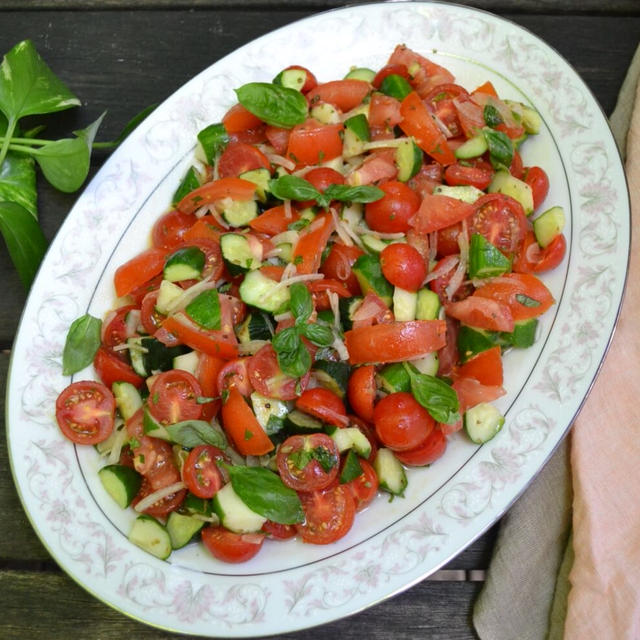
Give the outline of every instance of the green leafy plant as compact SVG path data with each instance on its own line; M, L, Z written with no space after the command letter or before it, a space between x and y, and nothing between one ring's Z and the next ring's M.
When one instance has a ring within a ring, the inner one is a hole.
M116 141L96 143L94 139L105 114L84 129L73 132L74 137L52 140L38 137L44 127L39 126L23 132L20 120L28 116L49 114L78 106L82 103L51 70L40 56L31 41L25 40L14 46L4 57L0 67L0 230L12 260L25 287L29 288L48 245L38 222L36 179L36 164L47 180L58 190L68 193L78 190L88 175L92 148L113 149L154 107L148 108L129 122Z

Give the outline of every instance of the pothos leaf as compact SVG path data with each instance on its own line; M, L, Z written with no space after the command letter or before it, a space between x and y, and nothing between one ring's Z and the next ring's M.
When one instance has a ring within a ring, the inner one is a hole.
M13 202L18 204L28 211L35 219L37 215L37 197L35 164L33 158L9 152L0 168L0 201Z

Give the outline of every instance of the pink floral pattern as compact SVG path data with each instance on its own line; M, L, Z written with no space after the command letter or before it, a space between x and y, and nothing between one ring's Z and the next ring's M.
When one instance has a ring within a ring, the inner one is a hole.
M10 453L18 490L40 536L60 565L95 595L132 616L161 627L198 635L249 636L282 633L346 616L406 587L439 568L498 518L535 475L568 428L597 371L613 329L624 286L629 242L629 214L624 178L617 151L602 114L579 77L544 43L515 25L470 8L417 2L357 6L320 14L256 40L210 67L169 98L130 136L89 185L58 234L30 296L15 344L7 403ZM352 533L339 545L316 549L291 541L280 567L258 559L242 567L223 567L195 547L175 552L170 563L159 561L127 542L127 513L116 515L94 477L99 463L92 451L79 452L61 437L54 420L54 398L70 381L61 375L61 352L68 325L86 310L99 317L113 304L111 278L115 266L144 246L153 218L167 206L181 176L193 161L195 133L207 124L218 121L234 100L233 88L247 81L269 78L293 61L312 68L320 79L332 79L347 71L347 64L380 67L394 46L402 42L452 69L468 89L489 78L504 96L533 104L543 118L543 131L525 144L525 161L553 167L550 203L563 205L567 216L568 260L545 279L559 304L541 321L538 342L528 353L507 355L506 364L518 363L501 404L507 422L498 436L478 449L458 434L450 438L447 455L430 469L409 471L411 491L372 517L360 516L369 529ZM324 44L329 39L334 45L328 53Z

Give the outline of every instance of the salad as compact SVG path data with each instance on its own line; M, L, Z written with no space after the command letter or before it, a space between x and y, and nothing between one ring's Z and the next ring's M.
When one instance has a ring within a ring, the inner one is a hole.
M92 364L99 380L74 381L57 397L56 419L64 435L76 444L94 445L105 462L98 474L107 493L123 508L136 511L129 540L162 559L197 538L222 562L243 562L255 556L266 541L298 537L305 543L330 544L347 534L360 512L381 492L401 498L408 482L407 467L432 465L445 453L448 435L462 429L475 444L497 435L505 420L492 402L505 394L502 361L504 351L533 345L538 319L555 301L538 275L561 264L566 250L563 209L544 206L550 182L543 168L524 166L520 151L541 126L540 116L526 104L500 99L490 81L467 91L448 70L400 44L382 69L351 68L343 79L319 83L311 71L296 64L283 70L270 82L253 82L236 89L238 101L221 120L198 133L199 155L177 188L171 207L153 223L150 247L118 267L113 278L118 304L101 321L87 314L71 324L63 355L63 373L71 375Z

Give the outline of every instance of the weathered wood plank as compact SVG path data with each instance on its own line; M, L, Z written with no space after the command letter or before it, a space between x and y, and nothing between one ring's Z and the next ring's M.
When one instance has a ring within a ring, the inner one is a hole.
M48 638L52 640L72 638L99 638L103 640L120 640L127 637L161 640L180 637L171 633L153 629L126 617L98 601L66 577L55 573L28 573L16 571L0 571L0 590L3 595L3 614L0 629L3 640L22 640L26 638ZM392 629L394 640L413 640L420 637L432 640L472 640L477 637L470 627L471 605L480 588L479 583L465 582L435 582L423 581L409 590L354 616L346 621L338 621L319 628L277 636L281 640L315 640L321 638L339 637L344 640L360 640L364 632L373 640L388 640ZM224 629L217 629L212 622L212 630L224 633Z

